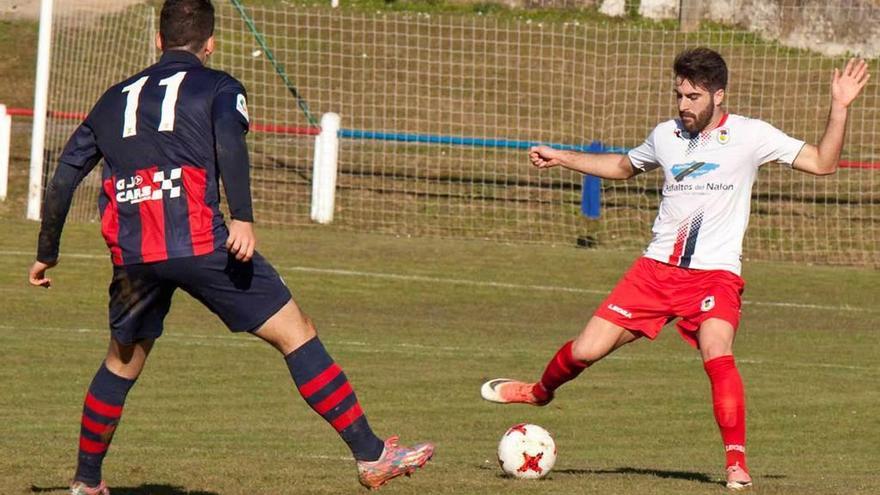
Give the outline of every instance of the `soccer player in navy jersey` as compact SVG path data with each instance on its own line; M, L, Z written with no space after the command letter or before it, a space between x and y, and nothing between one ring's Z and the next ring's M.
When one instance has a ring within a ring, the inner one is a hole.
M77 468L71 488L71 495L110 495L101 473L103 460L120 420L126 396L140 374L156 338L160 337L173 294L178 287L202 302L234 332L249 332L281 351L300 394L335 429L350 448L357 463L360 484L375 489L391 479L421 467L433 456L433 445L398 446L396 436L383 441L373 433L346 376L325 350L310 319L302 313L277 272L255 249L249 178L249 161L245 138L249 125L245 89L233 76L203 66L214 49L214 10L210 0L167 0L162 7L157 46L163 53L158 63L108 89L68 141L46 193L37 257L28 275L31 285L50 287L46 271L57 264L61 232L76 188L103 157L102 192L99 201L102 231L114 264L109 303L110 345L105 359L90 384L83 409ZM227 226L219 208L219 181L222 177L232 219Z

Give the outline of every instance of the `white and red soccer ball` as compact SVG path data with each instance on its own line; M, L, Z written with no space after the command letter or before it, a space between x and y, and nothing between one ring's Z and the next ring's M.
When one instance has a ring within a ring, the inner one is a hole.
M508 429L502 437L498 447L498 459L502 469L507 474L518 478L529 479L541 478L547 475L553 467L556 460L557 452L554 440L548 431L537 425L523 423L515 425Z

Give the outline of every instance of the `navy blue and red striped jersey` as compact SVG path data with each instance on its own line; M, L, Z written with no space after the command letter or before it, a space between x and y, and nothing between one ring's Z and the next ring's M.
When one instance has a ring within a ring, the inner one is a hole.
M220 208L219 179L223 175L232 218L251 222L247 151L223 155L224 146L242 147L249 123L245 89L236 79L226 73L205 67L196 56L187 51L166 51L158 63L108 89L99 100L65 147L58 167L77 167L83 177L103 156L102 191L99 198L102 231L115 265L156 262L172 258L206 254L223 246L228 234ZM219 163L231 159L239 163ZM224 168L238 172L222 173Z

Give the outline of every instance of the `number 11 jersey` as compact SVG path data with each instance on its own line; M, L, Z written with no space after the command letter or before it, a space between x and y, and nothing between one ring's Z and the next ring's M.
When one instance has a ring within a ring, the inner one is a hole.
M204 67L199 59L189 52L173 50L165 52L158 63L108 89L99 100L69 141L60 159L60 164L91 169L103 156L102 188L99 200L102 230L114 264L121 265L162 261L172 258L207 254L223 246L228 234L219 205L217 149L223 146L214 130L217 121L236 122L241 133L246 133L249 125L245 90L238 81L226 73ZM237 166L249 167L246 157ZM249 183L231 185L250 187Z

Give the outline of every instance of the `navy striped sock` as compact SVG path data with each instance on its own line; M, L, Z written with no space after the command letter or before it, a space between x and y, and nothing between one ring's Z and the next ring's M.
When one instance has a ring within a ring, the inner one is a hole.
M121 416L125 399L135 380L130 380L113 374L102 364L92 381L86 396L82 415L77 468L74 479L85 483L90 486L97 486L102 479L101 470L103 461Z
M350 448L355 459L370 461L378 459L384 448L384 442L375 435L370 427L353 390L341 368L330 357L319 339L315 337L285 357L286 362L297 388L310 407L323 417L335 429Z

